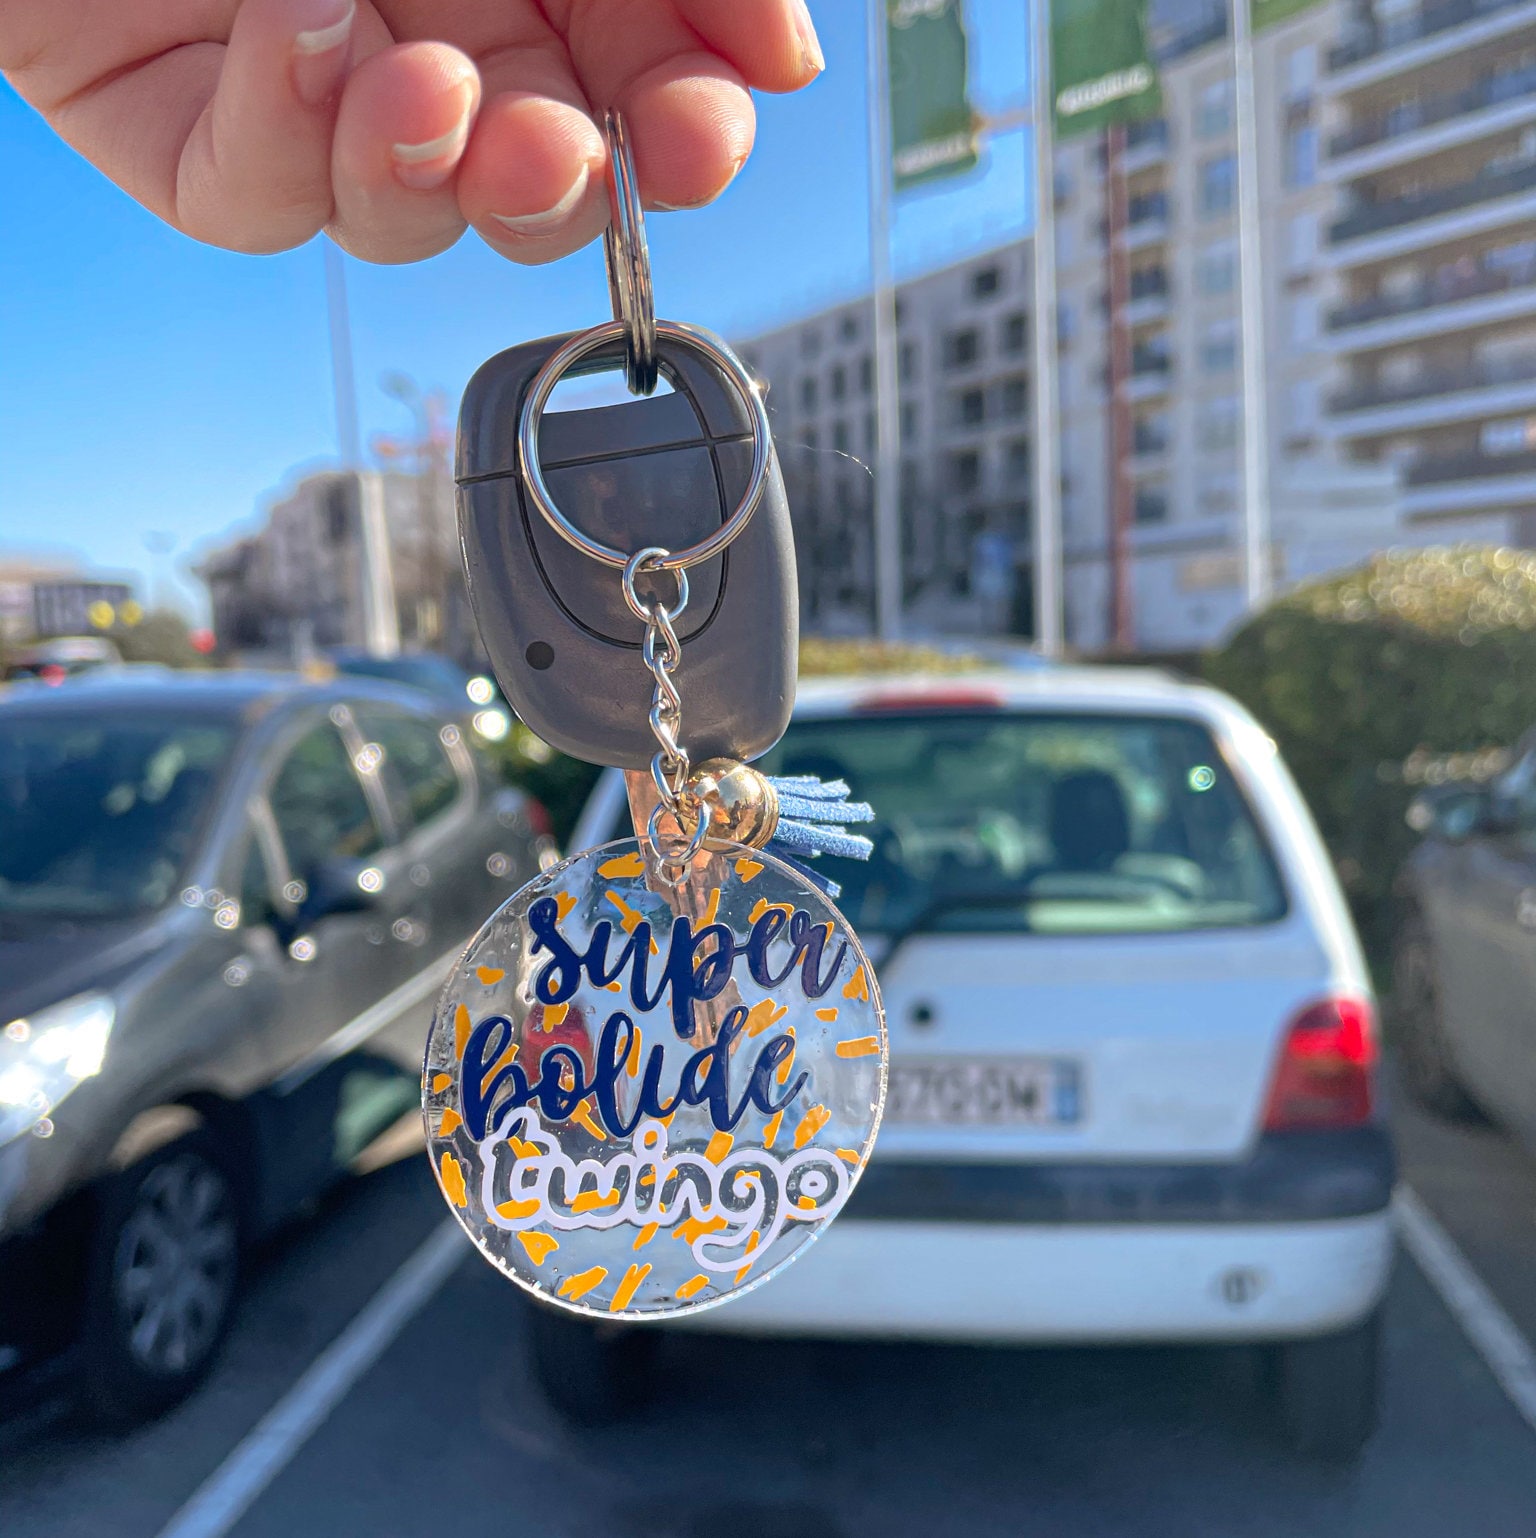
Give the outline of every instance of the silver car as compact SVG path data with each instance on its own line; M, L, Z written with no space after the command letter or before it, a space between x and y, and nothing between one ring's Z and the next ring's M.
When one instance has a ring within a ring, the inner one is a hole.
M99 1416L124 1422L160 1410L185 1393L209 1364L229 1321L243 1246L360 1162L388 1129L412 1124L430 1004L455 955L487 913L555 854L540 806L502 783L453 714L418 692L352 677L321 687L281 675L211 674L81 683L0 701L0 1392L24 1403L52 1373L66 1374Z

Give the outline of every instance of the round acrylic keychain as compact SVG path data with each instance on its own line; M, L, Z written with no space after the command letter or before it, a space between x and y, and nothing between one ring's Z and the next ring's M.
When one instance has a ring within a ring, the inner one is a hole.
M886 1032L875 974L853 930L832 902L837 889L800 862L823 851L867 858L870 843L839 825L873 817L841 781L771 779L730 758L693 765L682 739L682 699L672 675L682 655L675 624L688 602L688 568L720 554L752 517L767 479L772 441L758 388L725 343L695 328L654 320L639 199L621 123L609 115L614 219L606 247L616 320L570 339L549 357L524 397L517 431L526 500L569 545L616 571L626 606L644 626L642 656L654 684L648 723L657 747L648 774L627 777L637 837L584 851L541 873L490 917L449 977L435 1013L424 1064L423 1106L430 1157L444 1196L480 1252L508 1277L550 1302L600 1317L655 1318L715 1305L762 1283L795 1257L845 1205L873 1146L885 1096ZM680 552L653 546L629 553L596 542L559 513L539 468L539 417L561 375L622 335L632 389L655 385L657 336L705 355L719 370L752 424L752 470L740 504L709 536ZM670 604L655 593L676 586Z

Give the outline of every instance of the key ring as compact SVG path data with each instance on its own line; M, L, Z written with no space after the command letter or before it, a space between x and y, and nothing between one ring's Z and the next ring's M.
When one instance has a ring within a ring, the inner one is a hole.
M626 348L625 377L630 392L637 395L652 395L658 381L657 330L648 246L636 173L623 116L613 108L604 115L604 131L609 150L609 185L610 221L603 235L606 272L614 320L624 322Z
M771 431L764 402L751 375L730 348L704 330L679 322L655 321L657 338L697 351L717 367L751 420L753 457L747 487L738 505L714 532L693 545L654 560L645 569L679 571L720 554L740 534L762 500L767 487L771 450ZM538 432L544 410L557 383L578 362L628 339L628 328L624 320L613 320L572 336L546 360L524 396L518 423L518 452L527 498L562 538L586 555L612 568L623 569L632 554L604 544L581 532L555 505L539 462Z

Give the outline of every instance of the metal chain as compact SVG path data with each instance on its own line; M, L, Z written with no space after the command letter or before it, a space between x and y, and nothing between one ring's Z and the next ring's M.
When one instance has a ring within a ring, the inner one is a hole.
M642 647L642 660L655 681L648 723L659 746L651 761L651 774L660 799L649 820L648 836L663 869L663 878L676 887L683 884L703 843L708 824L707 816L697 818L691 834L685 831L680 812L691 768L690 756L681 742L681 695L671 675L681 661L681 646L674 623L688 605L689 591L686 570L677 568L678 598L670 609L658 600L642 598L636 590L636 577L670 553L662 547L647 547L632 554L623 569L622 590L626 604L646 626ZM680 831L670 838L661 832L660 816L664 810L671 813Z

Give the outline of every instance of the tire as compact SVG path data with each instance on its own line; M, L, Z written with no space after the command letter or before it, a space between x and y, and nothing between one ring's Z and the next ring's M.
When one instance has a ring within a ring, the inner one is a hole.
M1394 938L1392 965L1391 1025L1406 1088L1421 1107L1450 1122L1480 1121L1481 1113L1464 1088L1452 1061L1446 1035L1437 971L1430 936L1422 915L1412 911L1401 921Z
M1379 1419L1381 1310L1380 1306L1358 1324L1340 1333L1274 1345L1271 1377L1281 1429L1292 1449L1307 1457L1328 1463L1352 1463L1358 1458L1376 1428Z
M529 1362L532 1374L549 1404L567 1419L579 1425L599 1425L617 1420L646 1406L654 1398L654 1363L659 1342L653 1330L594 1322L541 1304L529 1310L528 1325Z
M207 1373L230 1326L239 1270L239 1233L234 1189L211 1138L199 1131L162 1147L113 1178L101 1189L98 1219L91 1239L82 1343L84 1358L81 1395L86 1413L98 1423L125 1427L159 1415L188 1395Z

